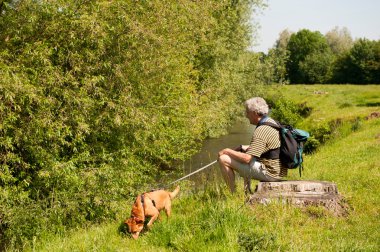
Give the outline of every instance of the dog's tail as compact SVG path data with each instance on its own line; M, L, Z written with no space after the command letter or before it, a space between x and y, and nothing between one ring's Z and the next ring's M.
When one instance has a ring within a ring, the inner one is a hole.
M169 192L170 197L171 199L175 198L178 193L179 193L180 189L180 188L178 185L175 190L173 192Z

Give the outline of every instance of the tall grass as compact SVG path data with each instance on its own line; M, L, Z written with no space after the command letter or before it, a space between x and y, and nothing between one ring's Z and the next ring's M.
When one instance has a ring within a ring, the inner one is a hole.
M120 212L117 221L77 230L72 232L36 240L26 251L226 251L380 251L380 245L380 162L380 118L369 120L362 120L360 126L354 131L346 130L345 134L328 141L313 154L305 157L305 167L302 180L313 180L331 181L337 184L339 192L348 203L347 216L338 217L322 207L311 207L299 208L289 205L274 203L267 205L252 205L244 204L245 197L242 191L242 179L238 181L238 194L231 195L224 184L217 181L212 182L205 180L203 189L195 189L188 181L181 184L182 190L178 198L173 201L173 216L168 220L164 217L161 221L154 224L153 229L145 233L136 241L130 238L128 234L120 233L120 224L129 214L133 198L125 201L125 211ZM324 109L327 118L336 118L327 113L331 112L342 117L354 115L363 116L370 111L379 111L378 107L371 106L369 110L363 111L363 107L356 105L351 107L352 112L346 111L344 107L340 108L342 112L338 114L339 108L332 104L346 99L333 96L328 99L322 98L318 95L313 99L306 100L313 106L312 118L320 113L317 106L330 109ZM330 93L344 93L345 86L322 86ZM297 171L290 171L289 179L299 179ZM378 102L375 93L367 102ZM313 86L299 86L300 92ZM350 94L353 100L361 100L353 94ZM351 91L356 89L350 86ZM215 173L219 172L215 167Z

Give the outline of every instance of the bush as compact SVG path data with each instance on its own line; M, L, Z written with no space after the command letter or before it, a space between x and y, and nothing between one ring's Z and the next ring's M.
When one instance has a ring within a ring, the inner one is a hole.
M269 97L269 99L267 99L268 104L270 107L270 113L271 117L272 117L283 124L286 124L291 125L294 127L298 124L305 114L306 116L310 114L311 108L307 108L305 104L301 105L297 105L297 104L282 97Z
M317 149L320 145L321 144L319 140L317 140L314 136L310 136L306 142L304 146L304 153L306 154L310 154L317 150Z
M306 143L304 149L306 153L311 153L315 151L320 145L325 143L328 141L334 140L348 136L351 133L358 130L361 126L361 119L357 118L352 120L344 120L339 118L317 126L316 128L312 128L310 131L311 136Z
M245 52L252 34L248 22L251 7L260 8L262 1L184 1L179 4L172 1L60 1L45 1L23 0L4 4L0 13L0 146L0 202L0 239L18 244L46 232L57 232L73 226L114 218L119 207L114 203L137 192L166 170L174 170L175 162L190 157L205 137L218 134L227 127L243 99L255 92L258 81L252 70L258 61L253 57L247 58Z

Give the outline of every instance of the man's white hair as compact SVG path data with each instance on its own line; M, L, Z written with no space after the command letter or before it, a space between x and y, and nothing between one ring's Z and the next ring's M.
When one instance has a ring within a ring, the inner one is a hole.
M259 115L267 115L269 110L269 108L266 102L263 98L259 97L255 97L246 101L245 104L246 109L250 111L255 112Z

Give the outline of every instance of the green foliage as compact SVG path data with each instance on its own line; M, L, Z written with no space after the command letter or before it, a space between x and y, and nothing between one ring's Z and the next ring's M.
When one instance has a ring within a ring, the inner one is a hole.
M344 54L350 50L353 44L353 40L349 30L345 27L342 28L336 27L335 28L327 32L325 35L326 38L330 48L334 55L340 55Z
M325 75L328 73L325 69L318 67L313 67L313 62L314 61L316 56L311 55L328 54L331 52L325 37L318 31L312 32L306 29L303 29L294 34L291 35L289 41L287 45L287 49L289 52L289 59L287 62L287 72L291 83L312 83L310 77L314 79L316 75ZM311 73L307 74L304 71L312 67ZM330 57L323 57L324 60Z
M274 47L268 51L268 55L262 55L263 69L268 74L264 79L268 83L287 83L296 84L303 83L305 84L328 83L376 84L380 83L380 41L372 41L364 38L353 41L348 29L335 27L334 29L328 32L324 36L318 31L314 32L304 29L292 34L288 30L284 30L280 35Z
M327 83L331 79L332 75L332 64L334 60L334 56L328 51L322 53L320 52L312 53L307 55L303 61L299 63L299 69L302 74L303 78L303 83Z
M311 135L304 147L304 153L309 154L314 153L317 149L328 142L343 138L356 131L361 128L365 116L371 113L372 109L371 106L378 107L379 103L378 87L374 85L367 85L364 87L349 85L340 88L338 85L331 85L327 86L321 85L309 87L305 85L291 86L273 85L266 96L271 108L271 116L282 122L308 131ZM319 87L324 87L326 90L316 91ZM312 97L318 95L325 96L318 99ZM328 115L334 115L335 119L331 116L325 117ZM297 99L297 104L292 101ZM334 95L329 95L330 91ZM357 114L352 112L357 110ZM367 107L362 110L361 107Z
M379 247L379 231L380 223L378 214L380 210L379 185L378 187L380 165L378 155L380 151L379 138L380 119L363 120L360 127L355 131L322 145L318 151L305 157L303 179L308 180L333 181L337 186L340 194L349 205L348 215L344 217L337 217L322 207L313 207L299 208L289 205L275 202L266 205L258 204L251 206L244 204L243 180L238 178L237 183L238 189L236 194L231 195L224 184L217 180L215 184L208 180L200 181L201 189L196 191L193 186L181 184L181 193L173 202L173 215L168 221L164 216L162 221L155 223L152 230L145 233L136 241L117 232L120 222L129 212L132 200L120 214L119 220L100 225L95 225L64 234L36 239L30 247L25 247L25 251L75 251L79 250L92 251L171 251L175 250L186 251L249 251L253 249L275 251L377 251ZM374 85L361 86L319 85L312 88L325 88L330 95L316 95L308 91L312 86L290 85L283 88L284 96L295 103L302 100L299 96L304 97L313 109L307 120L313 120L313 124L317 124L315 118L319 119L321 124L328 124L332 117L324 113L323 120L320 113L327 112L337 119L336 115L345 120L352 115L364 115L377 108L356 106L357 102L363 102L364 96L368 102L376 102L379 98L376 94L379 87ZM353 106L349 107L349 112L332 105L343 101L352 101ZM298 172L289 174L289 180L298 179ZM289 99L289 94L296 98Z
M247 232L239 234L238 238L238 242L240 249L239 251L250 251L248 252L254 251L271 250L275 250L276 248L276 242L275 244L276 239L274 235L273 234L263 235L257 233L250 231L252 232Z
M319 127L319 125L325 124L329 121L333 121L340 117L343 121L350 120L354 120L358 117L362 118L369 115L376 110L380 103L380 85L328 85L320 84L318 85L274 85L268 90L271 96L279 96L280 94L287 100L296 101L301 104L307 104L304 106L312 108L310 115L300 122L300 127L309 129Z
M286 68L285 66L289 56L287 50L285 49L273 48L275 49L270 49L267 55L262 55L262 59L261 59L263 67L262 66L262 71L265 76L264 80L266 80L266 84L270 84L275 83L285 84L288 83L287 77Z
M304 153L306 154L310 154L314 152L320 147L321 143L320 141L316 139L313 135L311 135L308 139L306 143L304 145ZM310 133L312 134L314 133Z
M266 249L270 251L306 250L313 251L349 250L353 248L372 251L377 249L379 235L377 231L380 224L376 213L379 209L378 186L378 163L376 154L379 150L377 134L379 124L377 119L365 123L361 129L345 138L336 141L324 146L314 155L306 157L304 177L311 180L333 181L337 184L340 194L349 202L351 209L347 217L336 217L330 212L320 207L307 207L303 209L281 204L256 205L252 206L244 205L243 180L238 180L238 193L234 195L229 194L226 187L216 186L209 181L204 185L205 191L188 191L184 187L178 199L173 201L173 214L171 219L155 223L153 229L145 233L136 241L131 239L127 236L119 236L116 231L119 223L112 223L80 230L69 236L58 237L37 242L35 248L39 251L72 251L80 248L86 250L105 250L116 251L121 249L145 251L171 251L175 250L188 251L252 251Z
M297 116L302 116L302 120L298 120L296 126L309 132L311 136L306 143L304 147L305 153L313 153L321 146L329 142L334 141L345 137L361 128L363 123L363 119L373 112L379 106L380 96L378 85L367 85L363 86L351 85L315 85L311 86L305 85L273 85L268 95L271 101L271 104L274 108L277 100L281 100L286 104L294 100L298 102L297 106L286 106L294 109L289 109L287 115L291 118ZM280 119L284 115L277 115Z
M358 39L354 44L350 51L349 51L338 60L335 67L335 73L333 79L334 82L339 83L353 83L357 84L380 83L380 40L376 41L372 41L365 39Z
M270 74L270 83L276 83L285 84L289 82L287 74L286 64L289 59L289 50L288 52L287 47L291 34L291 32L286 29L280 33L279 38L276 42L275 46L269 50L268 54L262 57L265 65L268 70L267 70Z
M296 128L302 120L306 118L311 115L313 109L305 103L297 104L281 95L275 94L277 95L272 95L267 98L268 103L271 108L270 115L281 123L290 125ZM308 154L312 153L323 143L328 140L331 136L331 130L329 126L327 129L322 126L320 128L316 128L308 129L311 136L307 141L304 146L304 153Z
M242 101L257 92L259 77L254 75L258 58L247 57L245 51L255 30L251 29L248 21L252 10L263 6L261 1L184 1L177 3L170 1L44 1L22 0L2 2L0 17L0 154L0 240L16 246L45 233L57 232L86 223L115 218L115 212L121 207L116 203L127 196L134 195L166 170L173 170L176 161L186 159L196 151L202 139L222 133L230 123Z
M294 128L302 118L303 117L307 117L307 116L309 112L304 112L311 108L305 108L305 105L301 105L293 102L290 100L285 99L283 96L275 95L274 96L270 97L272 96L267 97L267 102L271 109L270 110L270 116L274 118L278 121L284 124L292 125Z

